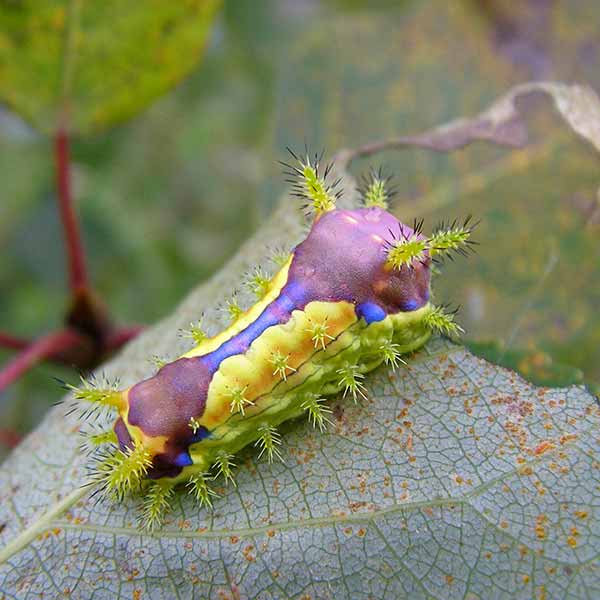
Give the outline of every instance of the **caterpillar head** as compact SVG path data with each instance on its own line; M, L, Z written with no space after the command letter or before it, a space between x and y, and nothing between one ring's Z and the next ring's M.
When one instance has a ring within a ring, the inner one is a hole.
M365 207L352 210L336 209L336 201L342 193L338 190L339 179L332 182L328 180L333 170L332 164L320 168L321 156L307 153L302 158L290 150L295 163L284 165L294 184L294 194L304 199L315 216L312 228L306 240L295 249L291 275L317 291L323 300L349 300L357 306L357 313L369 321L383 319L387 314L417 310L428 303L429 297L431 263L435 256L453 252L466 253L472 243L469 238L473 228L469 218L462 224L440 225L429 238L422 234L422 221L415 223L412 228L400 222L387 210L389 198L395 193L388 187L392 178L372 169L359 188Z

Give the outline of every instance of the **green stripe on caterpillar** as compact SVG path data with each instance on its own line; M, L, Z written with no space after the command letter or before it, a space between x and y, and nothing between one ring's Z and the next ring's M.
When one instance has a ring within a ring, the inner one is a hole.
M365 374L383 363L394 369L403 362L402 355L420 348L435 329L451 336L461 331L452 313L430 303L430 272L432 260L449 253L469 250L473 226L468 219L461 225L455 222L425 237L420 222L408 228L387 211L390 195L389 178L374 170L362 183L363 207L351 210L336 209L337 182L330 182L331 168L321 169L319 156L297 156L292 153L293 163L284 165L295 183L294 192L303 198L314 219L306 239L294 248L271 279L258 269L252 275L248 284L257 297L256 303L245 312L234 302L227 306L233 323L213 338L205 335L200 322L193 324L189 334L196 346L174 362L158 362L157 374L126 389L84 383L72 388L75 398L91 405L108 407L118 413L111 430L94 434L87 442L102 446L92 469L92 483L101 495L119 500L132 492L144 494L142 523L150 529L159 525L178 484L188 489L201 505L211 505L215 495L210 480L219 476L234 484L235 455L246 446L255 445L259 458L280 459L282 440L276 428L283 422L303 416L322 431L330 421L326 398L338 393L356 403L367 395L363 382Z

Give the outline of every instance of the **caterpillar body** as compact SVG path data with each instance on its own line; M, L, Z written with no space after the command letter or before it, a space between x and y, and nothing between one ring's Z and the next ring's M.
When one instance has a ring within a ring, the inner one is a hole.
M92 481L102 493L118 498L140 489L144 494L143 524L151 528L160 523L176 485L185 484L202 505L210 505L214 495L209 480L220 475L233 482L234 455L247 445L256 444L260 456L280 459L278 425L306 414L312 424L323 430L330 419L324 397L340 393L356 401L365 396L363 376L384 362L394 368L402 361L401 356L423 346L435 328L449 334L459 331L452 314L430 303L430 271L435 255L469 248L471 227L468 220L462 225L452 224L426 237L418 224L408 228L387 211L387 178L373 171L363 187L364 206L351 210L337 209L335 184L328 184L329 168L320 173L318 157L293 158L297 162L287 166L296 179L296 191L306 199L315 217L306 239L295 247L277 274L269 280L258 271L252 282L261 298L245 312L234 307L235 321L217 336L207 338L197 329L191 333L199 343L180 358L163 366L151 377L123 390L96 387L84 381L82 387L72 387L77 399L112 406L118 413L112 429L92 436L93 444L111 444L95 463Z

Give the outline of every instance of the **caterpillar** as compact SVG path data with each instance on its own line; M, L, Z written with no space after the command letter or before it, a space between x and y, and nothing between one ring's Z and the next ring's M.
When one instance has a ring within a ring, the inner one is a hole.
M470 219L438 228L429 236L423 234L421 221L410 227L397 220L388 210L390 178L372 170L360 187L364 205L351 211L335 207L339 197L338 182L331 182L331 166L321 167L322 156L307 154L300 157L291 152L293 162L284 164L294 183L293 192L303 198L313 221L307 237L294 248L272 279L257 269L250 282L259 299L245 312L234 302L227 307L235 320L219 334L209 338L198 325L191 328L195 346L173 362L160 365L155 375L124 389L83 379L80 386L69 386L78 402L109 407L117 413L112 428L90 436L91 445L103 447L92 466L91 483L99 494L121 500L128 494L143 492L142 524L151 529L161 524L177 485L185 486L202 506L211 506L215 493L209 482L216 476L234 484L234 456L251 443L257 447L258 458L281 459L281 437L277 429L281 423L305 415L313 426L323 431L330 421L325 397L340 393L356 402L367 396L363 381L365 374L383 363L395 368L403 362L402 355L422 347L435 329L449 335L461 332L452 312L430 302L430 278L432 262L452 252L465 252L470 249L473 226Z

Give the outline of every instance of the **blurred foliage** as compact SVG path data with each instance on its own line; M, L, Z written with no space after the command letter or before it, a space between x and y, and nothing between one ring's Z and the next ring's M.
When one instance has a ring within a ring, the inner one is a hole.
M540 386L556 386L560 387L583 383L583 374L580 369L564 364L558 363L547 353L540 351L529 351L516 349L507 349L503 343L496 341L481 342L473 341L467 341L465 345L475 354L489 361L519 372L530 381Z
M401 133L414 133L456 117L476 113L513 84L538 77L585 81L600 87L600 45L592 30L600 15L600 5L573 0L549 11L538 2L427 2L376 2L374 6L339 0L291 0L254 3L227 1L201 67L173 92L159 100L140 117L114 130L81 140L74 149L76 192L94 279L101 294L123 320L152 322L170 311L192 286L215 271L271 210L284 185L277 162L287 145L325 146L328 152ZM542 352L600 382L599 256L597 220L598 157L546 110L534 111L532 121L535 142L527 149L513 152L482 144L446 156L416 149L393 153L354 165L355 172L382 161L397 173L400 191L394 211L404 220L423 215L428 223L473 212L482 222L476 237L482 242L477 257L448 264L435 284L438 299L458 302L471 340L502 344L510 351ZM54 209L52 162L48 143L4 115L0 124L0 171L4 180L0 213L0 276L2 328L29 335L53 328L62 309L66 287L60 233ZM2 396L3 421L25 430L43 414L55 367L44 367Z
M72 130L82 132L98 129L135 114L156 97L174 85L197 64L220 0L191 0L172 2L158 0L130 3L111 0L100 2L82 2L78 0L6 0L0 4L0 98L25 119L41 130L53 133L58 122L66 117Z

